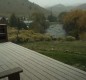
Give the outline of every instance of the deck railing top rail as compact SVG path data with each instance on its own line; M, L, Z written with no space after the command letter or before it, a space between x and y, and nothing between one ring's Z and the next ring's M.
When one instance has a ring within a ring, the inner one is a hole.
M1 72L0 73L0 79L7 77L8 77L9 80L20 80L20 75L19 74L24 71L20 68L18 67L13 69L12 69Z

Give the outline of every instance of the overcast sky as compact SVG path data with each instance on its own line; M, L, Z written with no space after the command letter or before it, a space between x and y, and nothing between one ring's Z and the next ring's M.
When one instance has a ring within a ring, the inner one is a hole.
M51 6L57 4L62 4L69 5L76 4L80 3L78 4L82 3L86 3L86 0L28 0L35 3L43 7L47 6L45 7Z

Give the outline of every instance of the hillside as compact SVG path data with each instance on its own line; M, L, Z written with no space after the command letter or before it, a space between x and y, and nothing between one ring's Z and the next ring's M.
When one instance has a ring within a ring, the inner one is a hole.
M49 7L46 9L51 11L52 9L53 14L54 14L58 16L61 12L64 12L72 10L81 9L86 10L86 3L82 4L79 4L70 6L66 6L61 4L55 5L51 7Z
M51 11L52 9L53 14L58 15L62 12L68 11L74 8L72 7L74 6L67 6L60 4L56 5L55 5L51 7L49 7L46 9Z
M48 13L49 12L45 9L34 3L29 2L31 1L25 0L0 0L0 16L9 16L13 13L17 14L19 16L27 16L27 18L30 14L31 16L31 13L36 12L42 12L47 15Z
M77 9L81 9L86 10L86 3L85 3L83 4L82 4L76 7Z

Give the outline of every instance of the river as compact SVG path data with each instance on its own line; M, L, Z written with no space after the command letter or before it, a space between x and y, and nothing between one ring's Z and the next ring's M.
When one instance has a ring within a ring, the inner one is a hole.
M47 29L46 34L48 34L53 37L56 38L60 37L64 37L65 35L66 34L64 28L63 30L63 25L61 24L51 24L53 25L49 25L51 26Z

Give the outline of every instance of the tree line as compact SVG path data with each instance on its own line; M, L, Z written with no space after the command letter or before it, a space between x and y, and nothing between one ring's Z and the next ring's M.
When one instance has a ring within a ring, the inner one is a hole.
M46 30L49 26L49 24L46 20L46 18L44 14L43 13L39 13L35 12L31 15L31 19L30 20L34 21L29 25L29 29L33 30L35 32L41 33L45 33ZM27 29L27 25L23 22L23 20L18 17L14 14L13 13L10 17L9 21L9 25L10 27L14 27L19 29L23 29L21 28L26 29ZM29 20L28 19L28 21L29 21Z

